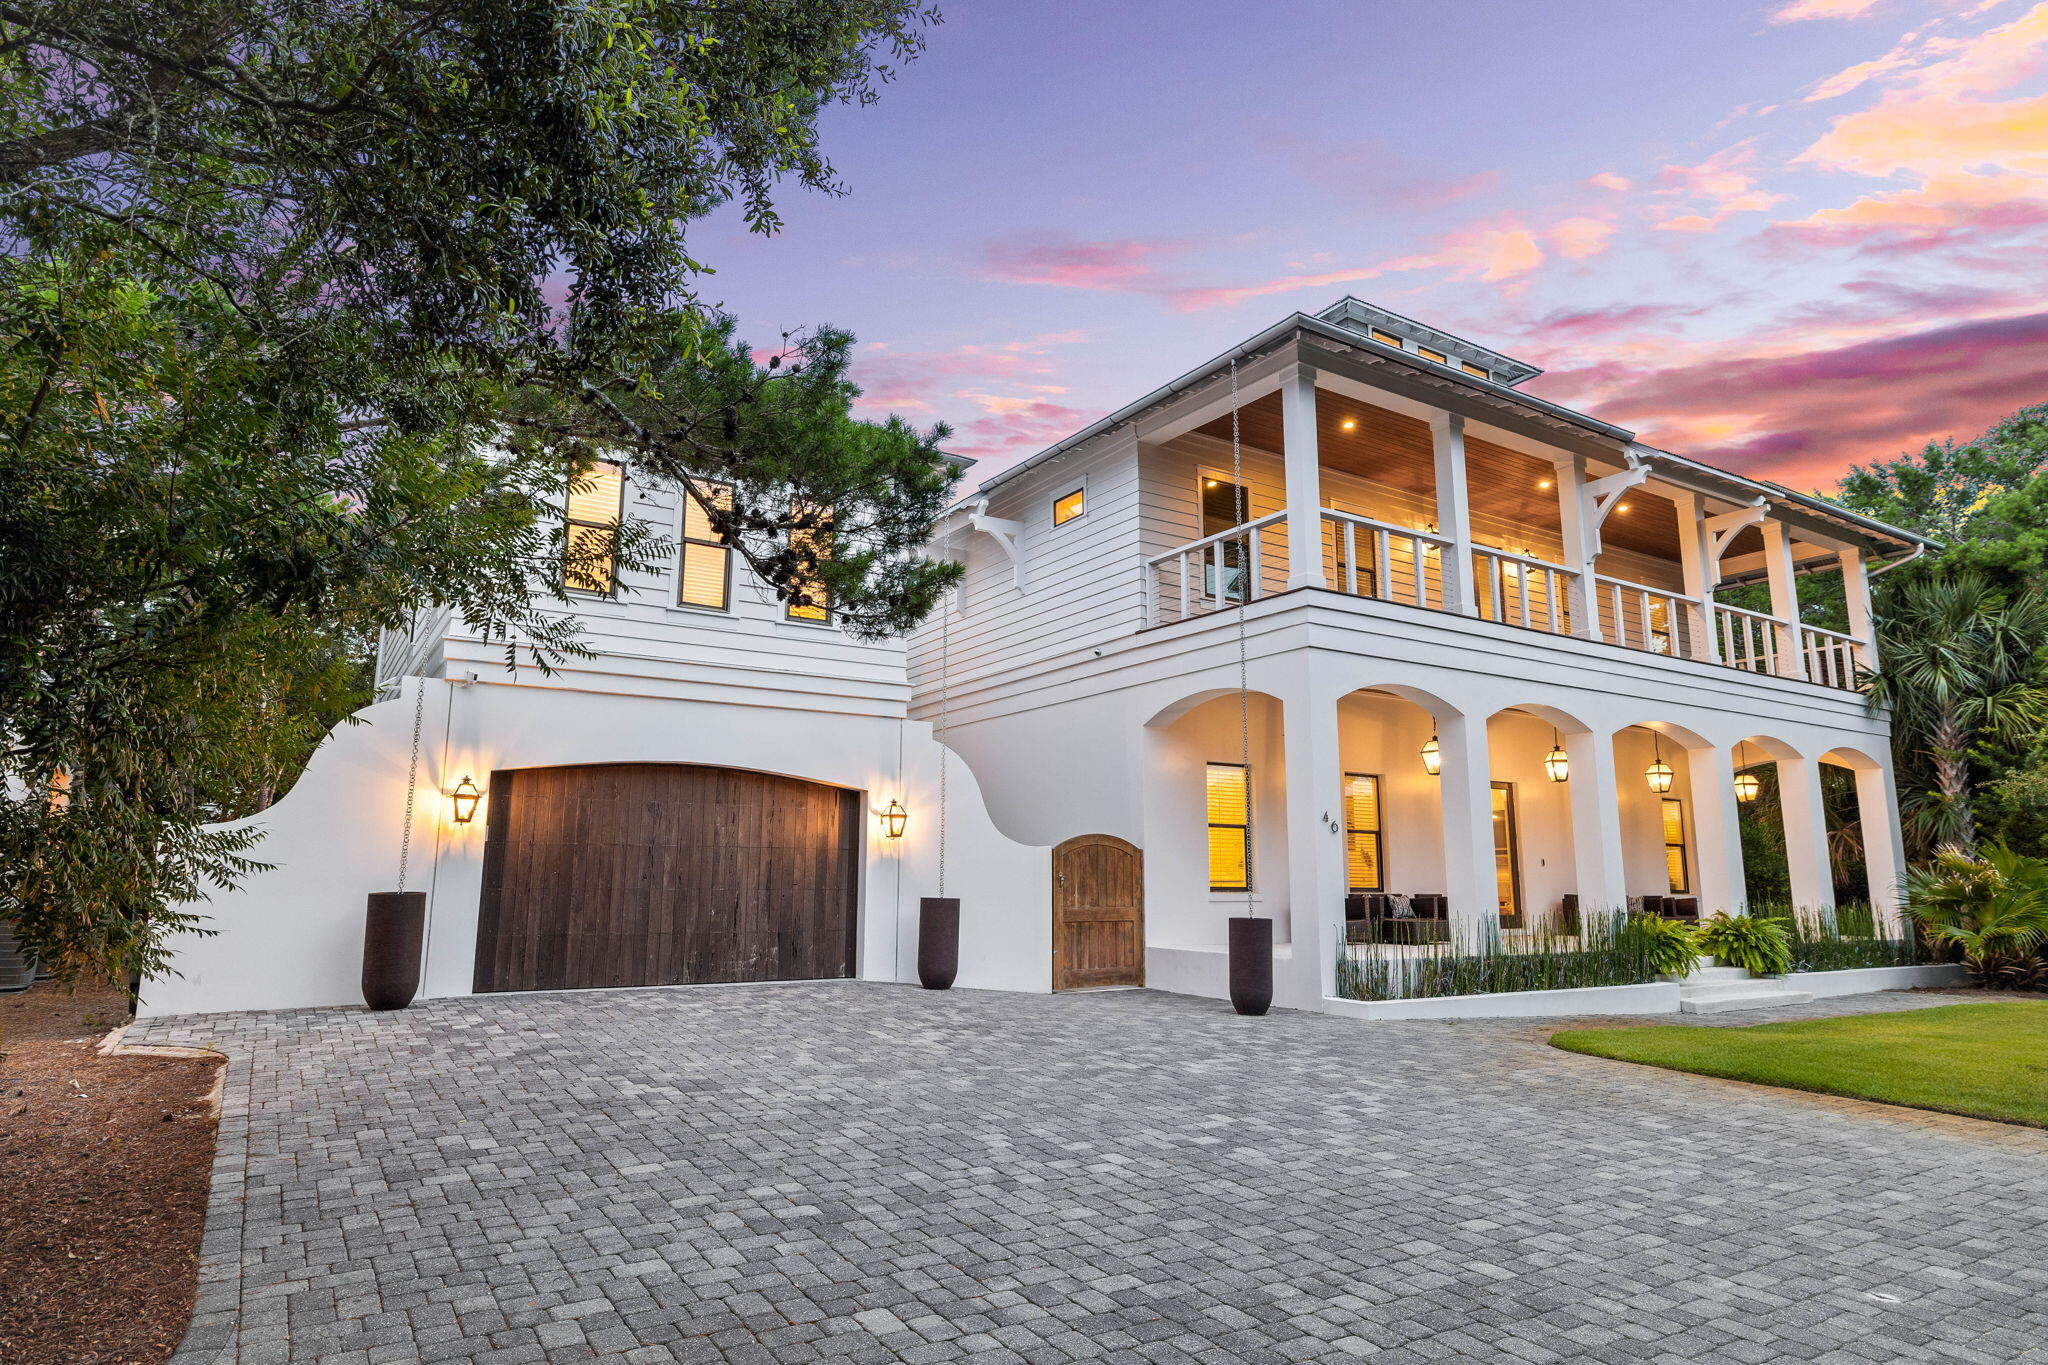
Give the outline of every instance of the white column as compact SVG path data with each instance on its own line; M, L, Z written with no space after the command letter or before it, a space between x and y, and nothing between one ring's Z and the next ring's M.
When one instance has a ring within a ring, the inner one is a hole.
M1453 543L1440 555L1445 608L1467 616L1477 615L1472 566L1472 549L1463 416L1439 411L1431 415L1436 507L1438 532Z
M1281 988L1284 1004L1310 1009L1335 992L1335 957L1345 921L1343 903L1347 888L1343 829L1342 780L1336 691L1319 679L1311 661L1303 664L1295 682L1282 693L1291 962L1283 965L1292 980Z
M1721 911L1736 914L1746 913L1746 877L1740 837L1739 810L1733 787L1734 771L1731 751L1720 747L1686 750L1698 894L1702 916Z
M1796 911L1831 915L1834 901L1819 762L1809 758L1780 758L1777 763L1792 907Z
M1851 546L1837 552L1842 574L1849 634L1856 638L1856 660L1862 668L1874 672L1878 667L1867 568L1862 551Z
M1564 737L1568 762L1575 884L1580 900L1582 923L1591 915L1604 911L1619 917L1627 912L1627 897L1618 789L1613 754L1613 736L1604 733L1582 732Z
M1552 457L1555 468L1554 486L1558 498L1564 565L1576 573L1571 592L1571 612L1575 635L1596 641L1601 638L1596 587L1593 581L1594 559L1587 529L1587 512L1583 491L1585 460L1577 455L1560 455Z
M1284 382L1281 392L1285 494L1287 511L1288 589L1325 586L1322 551L1320 475L1314 370L1303 364Z
M1776 627L1778 673L1783 676L1802 678L1807 677L1805 661L1799 645L1799 606L1789 534L1783 522L1768 516L1760 525L1770 594L1772 615L1787 624Z
M1687 490L1671 489L1670 495L1677 509L1679 547L1685 594L1690 600L1687 611L1693 622L1693 658L1720 663L1719 643L1714 630L1711 607L1714 575L1710 574L1708 532L1704 523L1704 508L1698 495Z
M1863 840L1869 895L1878 932L1896 937L1903 929L1900 889L1906 866L1893 776L1886 768L1857 769L1855 775L1859 820Z
M1441 787L1445 885L1452 942L1462 951L1472 951L1497 937L1499 906L1494 856L1490 761L1486 720L1482 717L1456 716L1438 719L1437 730L1441 753Z

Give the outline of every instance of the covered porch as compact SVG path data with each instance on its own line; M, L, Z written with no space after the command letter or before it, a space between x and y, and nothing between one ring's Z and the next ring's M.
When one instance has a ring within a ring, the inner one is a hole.
M1139 448L1147 510L1142 578L1145 625L1167 625L1222 610L1240 601L1306 587L1841 688L1857 687L1859 671L1873 668L1866 574L1869 548L1846 530L1777 506L1731 478L1628 444L1603 450L1559 433L1551 440L1440 408L1319 367L1294 364L1240 400L1235 422L1242 449L1233 449L1233 413L1200 411L1179 430L1165 429ZM1802 621L1798 580L1820 573L1839 576L1846 605L1840 631ZM1727 602L1731 588L1767 584L1768 611Z
M1691 919L1750 908L1738 814L1761 773L1775 783L1785 859L1784 905L1816 922L1831 921L1837 899L1822 792L1825 767L1852 774L1864 886L1874 932L1898 933L1897 883L1903 868L1888 772L1881 760L1845 746L1819 749L1767 734L1718 735L1655 717L1629 722L1531 699L1496 705L1392 683L1349 688L1304 669L1291 686L1199 692L1156 713L1144 729L1147 945L1171 952L1216 951L1225 940L1228 919L1249 913L1272 919L1297 1002L1333 996L1340 956L1555 949L1632 911Z

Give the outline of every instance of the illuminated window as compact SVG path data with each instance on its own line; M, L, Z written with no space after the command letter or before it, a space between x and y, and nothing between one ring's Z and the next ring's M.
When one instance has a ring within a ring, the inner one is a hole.
M1469 375L1490 380L1490 372L1483 367L1467 362L1461 362L1461 369Z
M1210 889L1217 892L1244 891L1250 888L1251 867L1249 771L1244 764L1210 763L1206 769L1206 795Z
M1449 364L1449 358L1444 354L1422 346L1418 345L1417 352L1423 358L1441 364Z
M1057 527L1082 516L1085 511L1085 488L1074 490L1054 501L1053 508L1053 524Z
M1243 524L1248 518L1248 491L1244 487L1216 477L1203 476L1200 498L1203 537L1213 536ZM1249 545L1242 537L1219 542L1213 555L1204 557L1204 592L1210 598L1236 602L1244 592Z
M1344 805L1348 883L1351 892L1384 892L1382 827L1378 776L1348 772L1345 776Z
M1402 338L1395 334L1373 327L1370 331L1370 338L1380 343L1399 348L1404 346Z
M1663 798L1662 803L1662 827L1670 892L1679 893L1689 890L1685 835L1684 802L1677 798Z
M1518 825L1513 786L1508 783L1493 783L1492 788L1492 811L1498 909L1504 920L1518 923L1521 912L1521 891L1519 873Z
M786 605L786 618L793 620L816 622L829 622L831 618L829 595L822 579L813 574L800 576L791 584L794 595ZM822 526L816 528L793 528L790 534L790 545L800 556L808 555L815 560L822 560L829 552L825 531ZM817 520L829 526L830 514L826 512L817 516ZM796 511L801 516L804 508Z
M683 512L678 578L678 604L721 609L728 608L732 551L719 537L705 508L686 492L682 494ZM722 510L731 510L734 494L728 485L699 482L696 487L704 497Z
M566 545L564 585L572 590L609 595L616 586L616 567L613 552L623 513L624 469L618 462L600 461L587 473L574 479L565 501Z

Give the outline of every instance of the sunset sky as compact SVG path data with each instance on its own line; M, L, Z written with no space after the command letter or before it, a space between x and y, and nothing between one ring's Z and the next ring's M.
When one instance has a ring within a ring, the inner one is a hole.
M1465 0L1321 0L1317 3L1124 0L1103 7L1038 0L947 0L929 49L871 109L834 111L825 129L846 197L785 196L785 231L751 239L726 215L700 228L694 245L720 272L704 286L762 344L784 329L830 322L856 332L865 412L953 424L952 449L984 460L979 476L1060 438L1295 310L1314 311L1349 292L1545 367L1526 390L1635 429L1646 442L1804 488L1828 488L1849 464L1976 431L2048 390L2048 0Z

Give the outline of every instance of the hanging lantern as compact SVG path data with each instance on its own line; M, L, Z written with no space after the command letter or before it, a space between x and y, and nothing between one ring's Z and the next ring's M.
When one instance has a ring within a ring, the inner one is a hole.
M473 782L470 776L465 775L451 795L453 807L453 824L464 825L471 823L483 793Z
M1423 765L1427 773L1433 776L1440 775L1441 769L1441 751L1437 734L1433 733L1431 737L1419 751Z
M1760 795L1761 783L1759 778L1745 767L1739 767L1733 780L1734 792L1738 802L1745 804L1753 803ZM1738 764L1742 763L1744 746L1738 744Z
M1667 793L1672 789L1675 775L1674 770L1661 758L1661 741L1656 741L1655 757L1653 763L1644 772L1651 792L1660 794Z
M885 835L890 840L903 838L907 825L907 810L893 799L879 815Z
M1553 735L1554 740L1553 747L1542 761L1542 765L1549 779L1554 783L1565 783L1569 777L1569 760L1555 729Z

